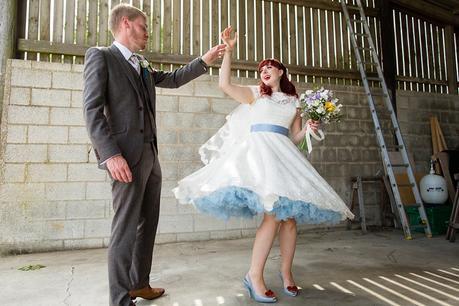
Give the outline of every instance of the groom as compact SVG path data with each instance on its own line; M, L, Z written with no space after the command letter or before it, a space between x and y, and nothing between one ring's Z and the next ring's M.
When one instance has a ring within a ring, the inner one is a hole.
M164 294L164 288L151 288L149 284L149 274L151 269L153 248L157 229L160 206L161 180L161 171L158 159L158 151L155 108L156 104L155 87L177 88L205 73L209 67L224 51L226 45L219 45L214 47L201 57L194 60L185 66L173 72L155 71L137 52L146 48L148 38L146 14L134 7L126 4L119 4L112 9L109 20L109 26L115 40L111 47L91 48L86 52L84 74L84 115L87 128L100 168L107 169L112 180L112 192L114 213L108 255L110 305L122 306L133 305L134 298L154 299Z

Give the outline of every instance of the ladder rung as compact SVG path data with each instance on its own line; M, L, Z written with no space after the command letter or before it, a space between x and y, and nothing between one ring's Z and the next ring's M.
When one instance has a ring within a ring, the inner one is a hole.
M375 62L364 62L366 61L360 62L358 60L357 64L370 65L376 66L378 64Z
M389 167L409 167L409 164L388 164Z
M373 49L369 47L356 47L360 50L369 51L373 51Z
M352 22L361 23L365 22L361 19L356 19L350 18L351 23Z
M355 36L367 37L368 35L365 33L354 33Z

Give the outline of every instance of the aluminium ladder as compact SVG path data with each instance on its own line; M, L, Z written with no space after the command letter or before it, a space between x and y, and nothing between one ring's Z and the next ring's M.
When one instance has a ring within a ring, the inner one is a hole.
M355 0L357 5L348 5L345 0L341 0L342 10L346 21L360 74L369 105L375 129L384 168L389 180L391 189L395 200L395 204L403 231L406 239L412 239L411 230L417 228L422 227L427 237L431 238L431 231L423 204L409 160L407 151L392 104L376 50L362 5L361 0ZM374 98L368 83L370 81L380 82L383 93L383 97L385 106L390 115L391 123L395 133L398 144L395 148L399 150L403 162L398 164L391 162L386 144L384 139L375 104ZM398 187L407 187L411 187L416 203L408 205L418 209L421 220L420 225L410 225L407 218ZM409 184L397 184L395 177L393 168L401 169L406 173L409 180ZM378 77L368 77L366 73L365 65L371 65L376 68ZM360 51L367 51L371 62L363 62ZM353 25L360 24L363 29L363 33L355 33ZM351 18L349 14L349 10L356 11L357 18ZM358 45L357 40L359 37L363 43L362 47Z

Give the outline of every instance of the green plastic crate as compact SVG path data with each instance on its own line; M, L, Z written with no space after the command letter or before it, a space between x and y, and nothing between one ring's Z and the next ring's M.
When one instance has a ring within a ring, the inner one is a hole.
M452 205L425 205L425 209L427 216L431 229L433 235L440 235L445 234L448 227L449 220L451 213L452 209ZM405 207L405 209L410 225L417 225L421 224L421 219L419 215L418 208L414 207ZM424 232L423 228L418 228L414 231L420 232Z

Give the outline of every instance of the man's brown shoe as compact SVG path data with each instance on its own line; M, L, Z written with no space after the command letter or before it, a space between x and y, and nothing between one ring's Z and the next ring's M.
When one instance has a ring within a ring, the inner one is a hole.
M141 289L133 290L129 291L129 296L130 294L131 299L136 299L134 298L140 297L144 299L151 300L155 299L161 296L165 293L165 289L161 288L152 288L148 286Z

